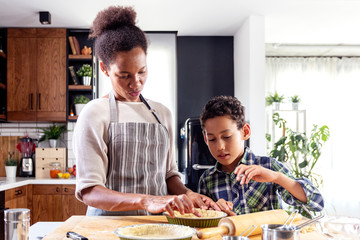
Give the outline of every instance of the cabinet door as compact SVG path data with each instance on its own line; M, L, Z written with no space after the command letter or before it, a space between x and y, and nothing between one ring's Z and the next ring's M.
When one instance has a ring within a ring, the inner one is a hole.
M22 186L17 188L11 189L5 191L5 207L8 208L28 208L27 201L27 195L26 186Z
M51 121L66 122L66 29L37 29L37 93L37 121Z
M63 221L62 212L62 202L61 189L61 185L33 185L33 219L34 219L33 223L40 221Z
M10 121L34 121L36 117L36 44L35 29L8 29L8 40L7 47L8 51L7 74L7 119Z
M86 213L87 207L88 206L76 199L75 194L75 185L63 185L62 188L62 192L63 212L63 221L67 220L69 218L73 215L85 215Z

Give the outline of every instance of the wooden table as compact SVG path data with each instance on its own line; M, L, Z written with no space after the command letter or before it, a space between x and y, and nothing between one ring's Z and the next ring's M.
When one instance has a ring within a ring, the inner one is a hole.
M100 239L105 240L119 240L119 238L114 234L114 230L120 227L130 225L136 224L155 223L167 223L167 220L165 216L97 216L93 217L87 216L72 216L61 225L52 232L42 239L45 240L69 240L66 236L66 232L73 231L82 235L86 237L90 240L96 240ZM301 240L326 240L320 233L316 232L312 232L301 235ZM250 240L261 240L261 235L250 236ZM210 239L214 240L216 239L221 240L221 236L217 236ZM191 240L196 240L198 239L195 235Z

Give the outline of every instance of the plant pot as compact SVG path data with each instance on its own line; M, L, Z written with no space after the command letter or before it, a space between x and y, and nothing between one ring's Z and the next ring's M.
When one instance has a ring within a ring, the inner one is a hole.
M58 145L59 140L57 139L49 139L49 143L51 148L55 148L59 146Z
M75 104L75 109L76 115L80 115L80 113L83 108L86 104Z
M8 178L16 178L17 166L5 166L6 176Z
M272 104L273 110L280 110L280 102L273 102Z
M292 110L298 110L299 103L297 101L296 103L292 103Z
M85 76L83 78L82 76L82 81L83 85L88 86L90 86L91 82L91 77Z

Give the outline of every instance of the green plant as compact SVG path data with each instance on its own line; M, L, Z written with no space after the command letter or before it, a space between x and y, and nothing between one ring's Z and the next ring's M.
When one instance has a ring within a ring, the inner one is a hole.
M299 103L301 99L300 98L298 95L293 95L295 96L291 96L291 102L294 103Z
M5 166L17 166L18 162L14 157L13 159L14 151L13 153L9 152L8 153L9 157L5 160Z
M276 91L272 96L271 94L269 95L265 98L266 104L268 106L272 105L272 103L277 102L279 102L280 103L284 101L284 95L282 95L280 96Z
M74 104L85 104L89 102L91 100L83 95L79 95L77 96L76 96L74 100Z
M321 155L321 149L330 136L330 132L328 126L324 125L320 127L314 124L310 137L307 137L306 133L302 133L294 131L286 127L286 120L282 119L278 113L273 113L273 120L276 126L283 129L283 135L274 144L274 146L270 153L270 156L281 162L287 162L290 170L296 178L308 178L318 188L322 183L322 176L314 172L314 168L318 161ZM300 207L299 212L303 215L309 217L309 214ZM271 142L271 138L267 134L266 139Z
M50 139L58 139L60 138L62 133L64 133L68 131L66 127L66 125L58 125L54 124L47 128L39 128L43 131L44 135L39 139L40 142L43 141Z
M88 64L83 64L81 68L76 72L78 76L83 77L87 76L90 77L92 76L92 67Z

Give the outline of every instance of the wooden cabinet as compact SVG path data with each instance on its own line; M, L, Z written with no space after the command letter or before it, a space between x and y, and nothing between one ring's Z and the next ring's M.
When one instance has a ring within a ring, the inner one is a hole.
M28 208L27 193L27 186L22 186L20 187L19 187L11 189L5 191L5 207L8 208Z
M31 28L25 29L19 28L17 29L8 29L7 36L8 59L7 66L7 117L8 121L47 121L66 122L66 29L37 29Z
M7 104L6 93L6 84L7 86L6 79L6 69L7 63L6 48L6 29L2 28L0 30L0 121L2 121L6 120L6 108Z
M93 45L93 41L88 38L89 33L89 29L68 29L68 52L69 54L67 59L69 68L73 67L75 75L76 75L76 71L80 69L83 64L89 64L92 68L92 73L91 84L88 86L84 85L82 78L78 76L74 77L78 80L74 80L69 69L67 72L68 94L68 121L76 121L78 113L76 113L74 102L75 96L83 95L90 99L97 98L97 63L96 58L92 57L94 56L93 52L94 50ZM92 54L90 55L74 54L70 42L70 38L75 37L79 43L80 49L84 48L84 46L91 47L92 49Z
M75 195L75 185L33 185L33 214L32 216L35 223L39 221L64 221L73 215L85 215L86 213L87 206L81 202L76 199Z

